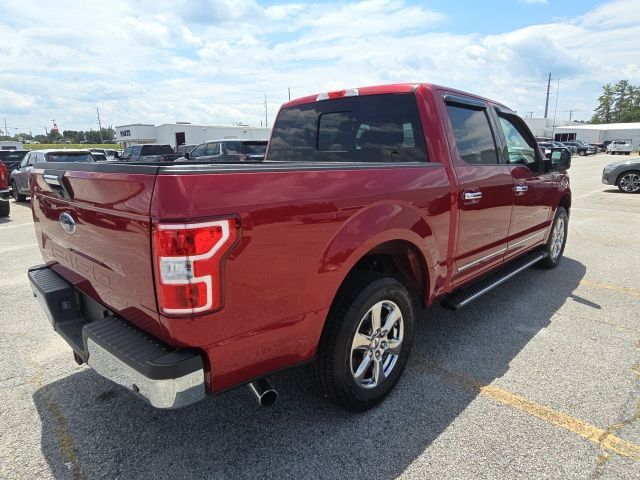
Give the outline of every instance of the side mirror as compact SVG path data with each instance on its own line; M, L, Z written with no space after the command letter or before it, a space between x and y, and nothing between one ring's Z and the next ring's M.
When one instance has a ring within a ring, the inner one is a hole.
M189 152L185 152L184 154L184 158L187 159L191 158L190 157L190 156Z
M548 164L547 171L561 171L569 169L571 165L571 152L564 148L553 148L549 159L547 160Z

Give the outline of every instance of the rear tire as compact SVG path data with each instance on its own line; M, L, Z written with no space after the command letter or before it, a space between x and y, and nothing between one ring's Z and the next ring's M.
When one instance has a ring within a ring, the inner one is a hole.
M6 200L0 199L0 217L8 217L10 214L10 204L9 200Z
M12 194L12 195L16 202L25 202L27 197L24 195L20 194L17 188L17 186L15 180L11 182Z
M557 209L547 242L544 249L548 255L539 263L544 267L551 269L557 267L561 261L566 243L568 228L568 213L564 207L560 206Z
M334 301L318 348L316 361L310 367L311 379L320 394L348 411L364 411L372 408L382 402L395 386L404 370L409 356L413 335L414 314L416 307L414 299L405 286L396 279L369 272L356 272L350 276Z

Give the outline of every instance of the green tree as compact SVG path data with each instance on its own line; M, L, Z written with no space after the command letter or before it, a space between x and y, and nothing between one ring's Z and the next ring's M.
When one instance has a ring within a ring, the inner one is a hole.
M604 86L602 94L598 99L598 105L591 120L592 123L632 122L636 122L640 121L640 87L632 85L628 80L620 80L613 86L609 83Z
M603 86L603 93L598 99L598 106L595 110L592 119L592 123L611 123L613 118L614 98L614 88L608 83Z

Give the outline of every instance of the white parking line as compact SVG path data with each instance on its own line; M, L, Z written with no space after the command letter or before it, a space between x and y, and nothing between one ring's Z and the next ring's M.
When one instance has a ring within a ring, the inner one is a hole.
M31 243L8 246L0 248L0 254L1 254L22 250L29 249L33 249L33 248L38 246L38 242L33 242Z
M0 231L4 229L8 229L22 227L29 226L33 226L33 222L28 222L30 223L14 224L8 224L6 225L0 224Z

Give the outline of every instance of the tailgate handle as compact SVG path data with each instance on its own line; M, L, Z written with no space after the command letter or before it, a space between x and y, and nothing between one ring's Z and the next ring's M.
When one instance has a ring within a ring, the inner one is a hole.
M51 188L53 192L62 197L66 199L71 199L72 197L70 189L69 189L64 181L64 177L65 171L45 171L43 174L43 179Z

